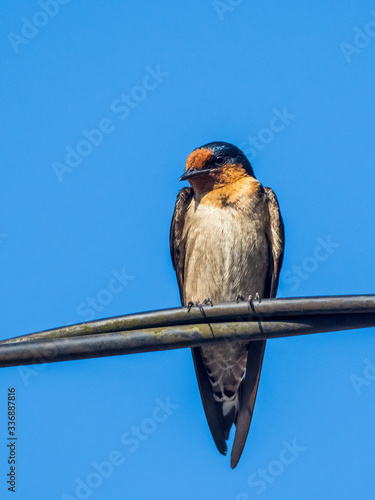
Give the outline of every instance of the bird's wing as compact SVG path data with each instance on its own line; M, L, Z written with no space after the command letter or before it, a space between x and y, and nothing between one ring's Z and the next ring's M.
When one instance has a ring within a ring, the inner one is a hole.
M224 421L220 404L214 400L212 386L202 359L201 351L199 347L192 348L192 349L193 359L201 397L208 424L213 438L218 450L221 454L226 455L227 449Z
M283 219L282 219L278 202L276 195L271 188L265 186L265 190L267 197L268 208L270 220L268 239L270 243L270 258L269 273L265 289L265 297L272 298L276 297L276 295L284 253L285 240Z
M240 408L237 416L236 425L236 432L231 455L231 468L236 467L242 453L247 437L252 417L260 376L265 348L266 343L265 339L260 341L254 341L249 343L246 371L245 377L240 386ZM269 244L269 270L266 281L264 295L265 298L274 298L276 294L283 257L284 249L284 227L277 199L275 194L271 188L266 187L265 192L269 215L269 227L267 233Z
M170 230L170 247L172 262L176 273L182 305L185 301L184 294L185 243L183 233L186 212L193 196L193 189L186 187L181 190L178 194ZM227 448L225 439L224 426L221 409L218 404L214 399L211 384L206 371L199 348L193 348L192 352L196 374L202 401L208 424L217 447L221 454L226 454Z
M176 202L170 229L170 250L172 263L176 273L179 290L180 293L181 303L184 304L183 290L184 278L185 256L185 242L183 236L183 232L186 212L193 197L193 189L186 187L179 191Z

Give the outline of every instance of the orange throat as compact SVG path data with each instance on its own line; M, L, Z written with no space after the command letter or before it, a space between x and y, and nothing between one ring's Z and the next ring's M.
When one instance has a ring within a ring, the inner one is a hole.
M197 178L192 178L189 182L194 191L198 194L203 194L211 191L228 187L232 184L237 182L242 179L249 178L250 176L243 167L241 167L231 164L212 171L207 171L207 174Z
M224 173L218 178L212 178L208 175L197 179L191 179L190 183L195 193L196 202L201 203L208 206L220 208L226 206L239 207L244 199L256 194L260 190L261 184L255 178L251 176L244 170L242 171L236 167L237 174L234 176L233 170L228 178Z

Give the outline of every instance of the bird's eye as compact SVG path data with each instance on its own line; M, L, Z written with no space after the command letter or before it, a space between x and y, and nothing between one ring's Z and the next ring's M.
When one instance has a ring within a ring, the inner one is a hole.
M225 157L220 155L216 157L215 162L218 165L224 165L225 161L226 161Z

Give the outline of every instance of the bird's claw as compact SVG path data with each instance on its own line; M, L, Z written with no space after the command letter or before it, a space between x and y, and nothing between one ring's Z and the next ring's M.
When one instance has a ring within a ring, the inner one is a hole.
M195 307L199 308L200 312L204 315L205 314L204 312L203 305L198 301L197 301L194 303L193 301L189 301L187 304L188 312L190 312L191 308L195 306ZM209 300L211 303L211 305L213 305L209 298L205 300ZM202 303L204 304L207 302L205 301Z
M236 298L236 302L239 303L240 301L244 301L245 299L243 295L242 294L238 294Z
M191 308L195 305L194 302L190 301L187 303L188 312L190 312Z
M203 316L205 315L204 310L202 305L198 300L195 304L196 307L198 307Z
M253 299L252 295L249 295L248 300L249 307L254 313L254 308Z
M255 295L255 301L256 299L259 305L261 302L261 298L259 293L257 292ZM253 299L252 295L249 295L248 301L251 308L253 308Z
M211 306L212 307L213 307L213 303L209 297L205 299L202 304L205 305L210 304Z

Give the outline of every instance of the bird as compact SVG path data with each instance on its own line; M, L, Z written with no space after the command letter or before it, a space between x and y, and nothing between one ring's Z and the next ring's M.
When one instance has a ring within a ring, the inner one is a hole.
M179 181L188 181L191 187L184 187L178 192L170 229L170 249L173 266L176 274L182 306L192 307L193 303L201 308L202 304L243 300L257 296L258 300L275 297L284 253L284 226L277 198L271 188L263 186L255 177L253 169L245 154L237 147L227 142L215 141L194 149L187 158L184 172ZM227 442L232 424L236 427L230 462L232 470L236 467L241 456L247 437L253 413L265 349L266 341L236 340L192 348L192 354L201 397L208 424L217 448L224 456L227 452Z

